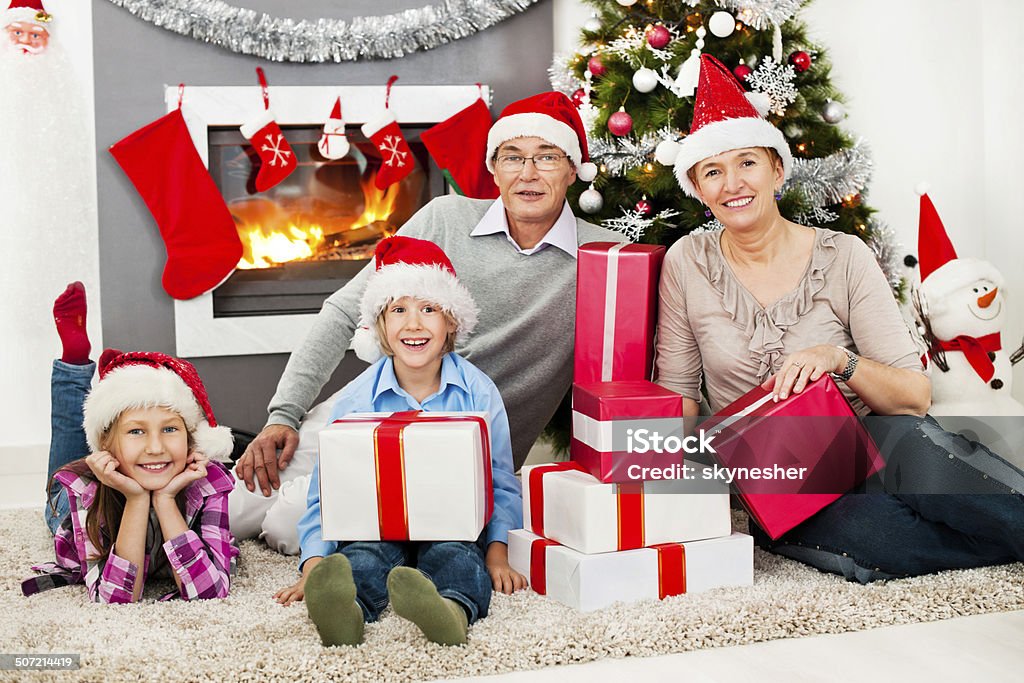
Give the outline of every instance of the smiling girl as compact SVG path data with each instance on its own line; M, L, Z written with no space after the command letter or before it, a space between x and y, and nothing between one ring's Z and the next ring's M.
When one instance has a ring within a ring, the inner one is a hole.
M227 457L233 444L229 429L216 423L202 382L191 363L159 353L104 351L99 362L99 382L83 401L95 365L88 361L88 341L84 338L84 288L76 282L56 301L55 314L66 355L54 363L51 465L64 462L52 471L48 520L54 533L56 562L32 567L44 574L22 582L24 595L74 583L84 583L92 601L111 603L138 602L146 579L156 577L172 578L178 588L161 599L179 596L187 600L227 596L229 580L238 551L228 530L227 497L234 483L225 468L211 458ZM84 452L86 457L68 462L68 458Z

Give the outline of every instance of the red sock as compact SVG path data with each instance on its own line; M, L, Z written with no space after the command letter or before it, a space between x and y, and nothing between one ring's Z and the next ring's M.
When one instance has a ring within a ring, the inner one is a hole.
M62 342L63 350L61 360L66 363L74 365L84 365L88 363L91 347L86 328L87 301L84 285L80 282L72 282L66 289L54 302L53 313L58 333Z

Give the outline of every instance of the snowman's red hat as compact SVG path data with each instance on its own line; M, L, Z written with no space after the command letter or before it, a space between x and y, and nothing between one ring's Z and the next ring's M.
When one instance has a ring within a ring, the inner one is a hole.
M930 311L937 311L941 300L959 289L970 286L978 281L983 280L990 282L996 287L1003 287L1003 278L1000 272L989 262L973 258L956 258L947 262L935 270L925 279L920 283L920 292L928 299Z
M958 257L934 205L927 194L927 186L922 183L916 189L921 198L920 207L918 252L921 281L920 290L928 299L932 307L942 298L963 287L969 286L980 280L988 280L998 287L1003 285L1003 277L992 264L979 259Z

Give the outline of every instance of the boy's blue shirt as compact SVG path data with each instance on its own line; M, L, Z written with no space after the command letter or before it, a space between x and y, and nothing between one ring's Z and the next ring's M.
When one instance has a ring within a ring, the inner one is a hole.
M454 353L447 353L442 360L440 385L437 392L419 403L399 386L392 359L388 356L376 362L347 385L335 404L329 422L354 412L394 412L411 410L434 411L487 411L490 415L490 428L494 509L492 517L484 531L486 544L496 541L507 543L509 530L522 528L522 497L520 485L514 474L508 418L500 394L491 379L471 363ZM340 542L323 540L321 534L319 484L319 468L317 461L312 472L307 499L307 508L297 526L301 549L300 566L310 557L325 557L338 550Z

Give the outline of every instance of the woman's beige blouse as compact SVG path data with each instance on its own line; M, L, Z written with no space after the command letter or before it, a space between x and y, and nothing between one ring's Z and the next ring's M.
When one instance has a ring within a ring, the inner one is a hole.
M795 289L765 309L739 281L722 255L719 231L689 235L678 240L667 252L660 283L660 305L656 363L658 383L699 403L702 378L705 383L711 408L715 413L779 370L787 354L819 344L841 345L859 355L895 367L922 371L921 353L897 306L889 285L871 250L857 237L816 227L815 245L805 274ZM859 414L870 412L855 394L839 383Z

